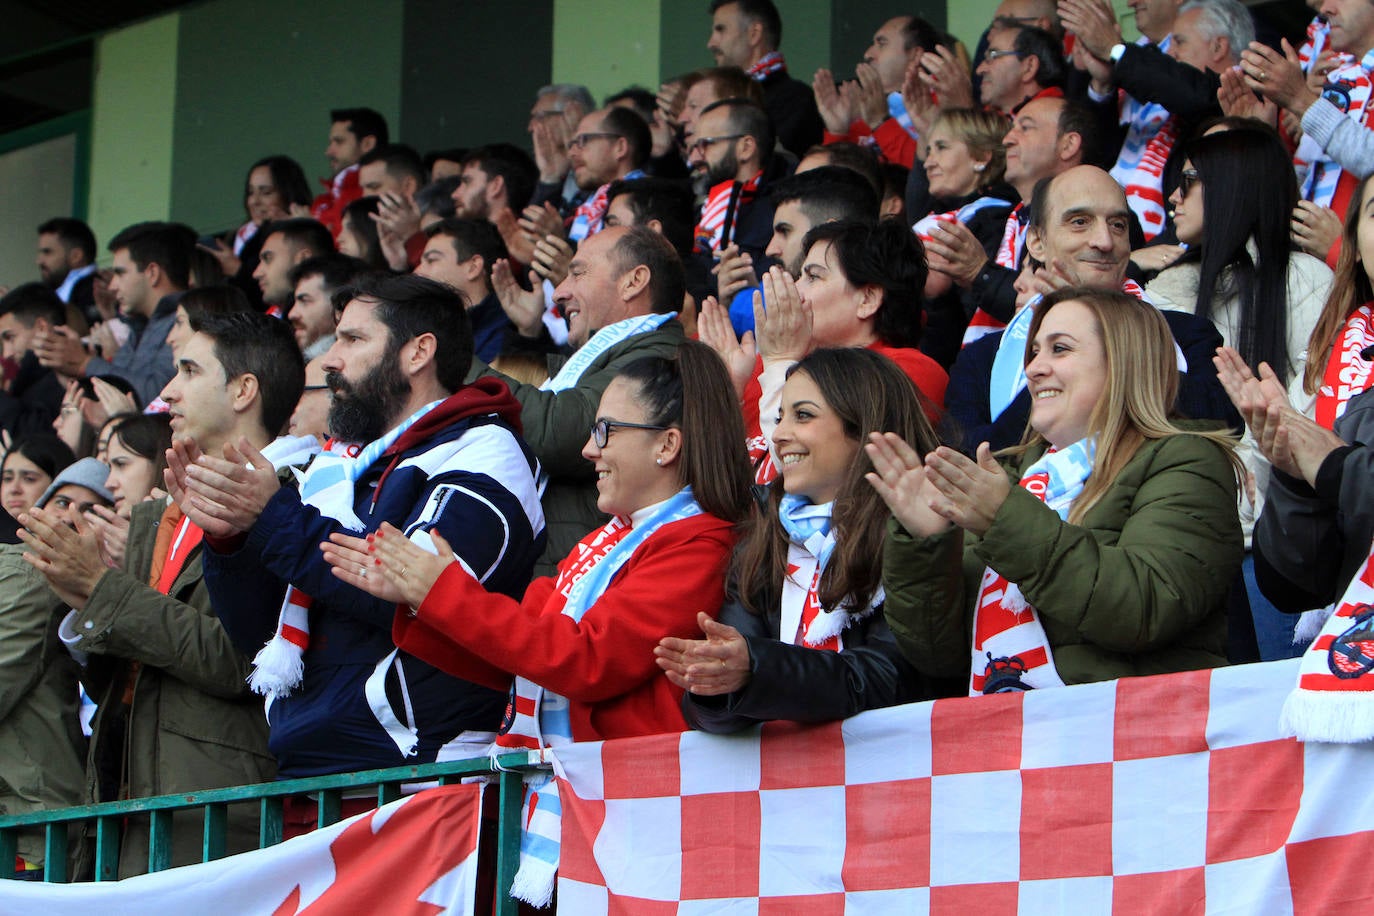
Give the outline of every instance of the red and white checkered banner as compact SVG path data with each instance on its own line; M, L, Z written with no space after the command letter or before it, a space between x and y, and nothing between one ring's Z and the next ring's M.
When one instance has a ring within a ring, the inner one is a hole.
M779 722L735 737L688 733L571 746L557 750L564 815L558 903L564 912L707 913L1330 913L1374 905L1374 803L1367 788L1374 766L1374 745L1304 745L1278 734L1279 709L1296 682L1297 662L1289 661L985 697L952 699L875 711L836 724L803 728Z
M481 786L464 784L431 789L272 847L208 862L109 883L58 884L0 881L0 914L59 916L145 916L150 913L239 916L247 914L345 916L376 913L391 916L431 916L472 913L477 871L477 848L481 803Z

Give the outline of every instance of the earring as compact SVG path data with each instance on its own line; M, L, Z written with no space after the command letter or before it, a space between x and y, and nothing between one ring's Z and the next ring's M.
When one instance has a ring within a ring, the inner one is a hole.
M974 163L972 168L975 173L980 173L986 170L986 163Z
M657 458L656 461L656 465L662 466L663 462L662 458Z

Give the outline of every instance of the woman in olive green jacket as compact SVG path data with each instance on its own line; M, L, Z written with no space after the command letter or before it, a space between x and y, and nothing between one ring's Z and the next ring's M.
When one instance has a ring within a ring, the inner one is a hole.
M878 471L869 478L888 503L896 519L886 549L884 576L888 622L908 659L928 676L969 675L971 695L1225 665L1225 602L1244 553L1236 507L1237 464L1228 439L1218 433L1185 431L1166 419L1177 390L1176 354L1167 325L1152 306L1124 294L1069 289L1043 299L1031 324L1025 367L1032 403L1028 443L1002 467L983 444L975 462L945 447L921 460L896 437L876 437L868 447Z

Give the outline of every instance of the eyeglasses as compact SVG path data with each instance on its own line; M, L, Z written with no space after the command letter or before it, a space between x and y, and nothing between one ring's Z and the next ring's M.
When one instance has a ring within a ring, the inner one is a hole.
M990 49L985 52L984 60L990 63L1006 56L1021 56L1022 52L1012 49Z
M597 448L604 448L607 444L611 431L618 428L625 428L658 431L662 431L670 428L665 426L642 424L618 421L602 418L597 420L590 430L590 435Z
M597 139L610 139L622 136L616 133L604 132L587 132L577 134L568 141L568 148L579 148L584 147L591 141Z
M731 141L739 139L745 136L745 134L733 134L714 137L704 137L696 139L688 148L688 152L703 152L706 148L719 142Z
M1200 183L1200 174L1194 169L1188 169L1181 172L1178 186L1180 198L1186 198L1196 184Z

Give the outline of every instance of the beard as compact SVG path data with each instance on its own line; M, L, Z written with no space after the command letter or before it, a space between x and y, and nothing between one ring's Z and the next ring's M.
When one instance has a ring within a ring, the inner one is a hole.
M722 182L735 180L739 167L739 161L732 147L719 161L713 164L707 163L706 173L708 177L708 185L712 187Z
M332 392L332 401L328 416L328 428L331 435L343 441L353 443L366 443L377 439L401 419L399 414L412 388L398 368L399 351L386 353L375 367L354 384L335 371L326 373L326 383Z

